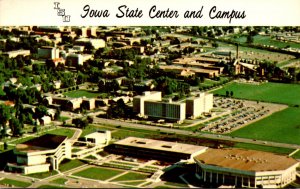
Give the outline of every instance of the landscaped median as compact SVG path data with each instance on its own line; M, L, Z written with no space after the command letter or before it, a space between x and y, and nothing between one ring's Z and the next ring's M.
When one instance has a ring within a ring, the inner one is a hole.
M14 187L23 188L27 187L31 185L31 183L22 181L16 180L5 178L1 180L0 181L0 185L3 185L8 187L12 187L12 186Z
M72 174L75 176L79 176L80 177L92 179L104 181L116 176L119 174L124 173L124 171L115 169L104 168L96 167L92 167L85 169L81 171Z

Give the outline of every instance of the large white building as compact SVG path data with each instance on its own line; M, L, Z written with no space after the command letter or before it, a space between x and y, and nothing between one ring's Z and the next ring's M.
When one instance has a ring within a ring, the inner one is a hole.
M229 185L239 187L257 188L261 187L266 188L281 188L296 180L296 167L299 166L299 162L291 157L281 155L277 155L272 153L252 150L236 149L209 149L205 152L193 158L197 164L196 171L196 176L206 183L211 183L223 185Z
M92 133L89 134L84 137L86 142L96 145L102 144L103 145L108 145L111 140L111 131L107 131L109 130L105 131L99 131Z
M19 55L25 56L29 56L30 54L30 50L21 50L23 49L19 50L10 51L3 53L3 54L8 56L10 58L14 58L18 56Z
M55 47L48 46L44 46L40 48L38 48L38 57L42 59L58 59L59 57L59 49L58 49Z
M138 95L133 98L133 108L134 112L138 113L142 117L148 117L161 118L173 120L183 121L187 116L192 118L196 118L205 112L209 112L213 106L213 94L209 94L201 93L197 96L186 99L186 101L172 102L172 100L166 101L162 101L161 92L155 91L147 91L142 95Z
M150 139L146 138L132 137L127 137L127 138L120 140L109 146L107 150L111 152L128 156L133 157L137 157L141 158L161 160L169 162L177 162L183 160L194 161L193 158L205 152L209 148L207 147L181 143Z
M144 110L144 102L147 101L151 100L152 101L160 101L162 100L162 96L161 92L155 91L146 91L141 95L135 96L133 99L133 108L134 112L137 112L141 115L139 116L143 116L145 115Z
M200 92L197 96L186 99L186 114L192 118L196 118L200 116L204 113L210 112L213 107L213 94L201 93Z
M46 172L50 170L50 169L54 170L58 170L60 162L65 158L71 158L71 145L69 141L66 136L62 136L47 134L40 137L32 139L23 143L17 145L15 149L14 148L14 153L16 157L16 163L8 163L8 169L11 171L16 171L21 172L25 174L29 174L41 172Z

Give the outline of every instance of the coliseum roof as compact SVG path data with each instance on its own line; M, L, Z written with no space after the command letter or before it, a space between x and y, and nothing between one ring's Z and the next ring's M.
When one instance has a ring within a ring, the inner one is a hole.
M284 170L298 163L298 161L290 157L281 155L277 155L272 153L252 150L236 149L208 149L206 152L199 155L194 158L197 161L203 164L211 165L220 167L233 169L247 171L256 172L269 171L273 171Z

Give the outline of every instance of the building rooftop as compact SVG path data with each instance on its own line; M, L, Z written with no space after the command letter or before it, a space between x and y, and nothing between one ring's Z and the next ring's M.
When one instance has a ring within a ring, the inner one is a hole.
M208 149L206 152L199 155L194 158L196 160L204 164L222 167L225 168L241 170L246 171L256 172L263 171L275 171L282 170L286 169L295 164L299 162L291 157L281 155L277 155L272 153L252 150L236 149Z
M87 138L101 138L106 137L107 133L104 131L105 132L98 131L96 132L94 132L89 134L84 137Z
M149 139L134 137L128 137L124 139L116 142L114 143L116 144L130 146L142 148L146 148L156 150L160 150L172 152L176 152L188 154L192 155L193 154L200 151L204 151L208 148L206 147L180 143L174 142L170 142L158 140Z
M65 136L56 135L50 134L46 134L39 137L35 138L32 139L20 144L17 144L16 148L18 151L25 152L30 152L39 151L56 149L67 137Z

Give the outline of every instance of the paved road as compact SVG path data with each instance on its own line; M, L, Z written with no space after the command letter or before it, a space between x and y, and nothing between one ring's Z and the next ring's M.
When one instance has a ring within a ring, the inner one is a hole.
M235 142L242 142L246 143L262 145L267 146L278 147L295 149L299 149L300 145L294 144L290 144L274 142L269 141L257 140L250 139L244 138L234 137L223 135L214 134L200 133L195 133L191 131L182 130L178 129L161 127L132 123L125 122L117 120L106 119L95 117L94 119L94 123L97 124L105 124L118 126L119 125L123 127L132 128L136 128L148 130L156 130L160 129L160 131L185 135L200 136L205 138L225 140Z

